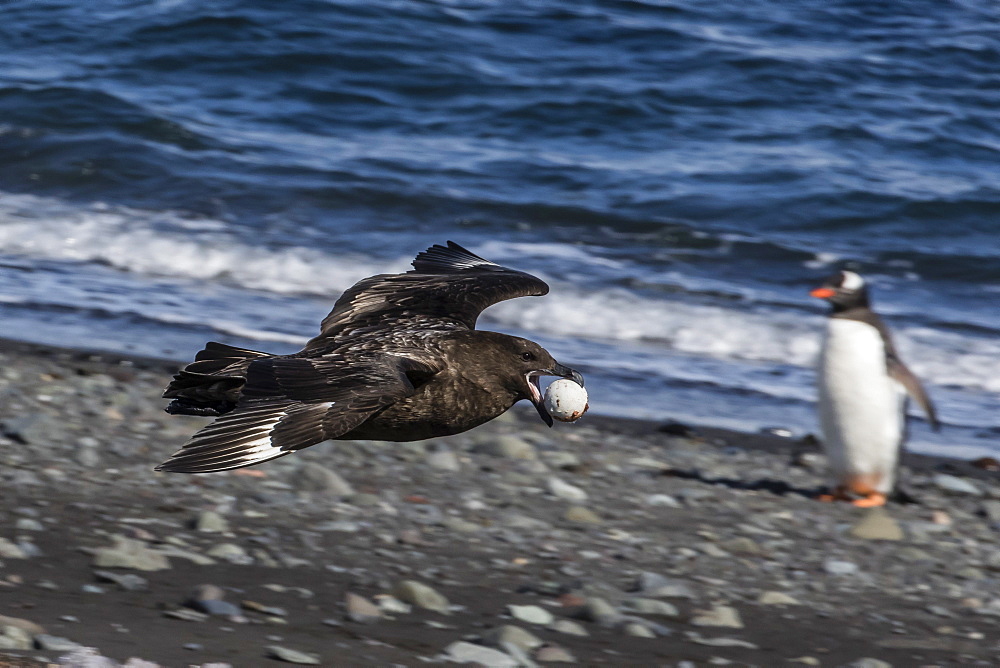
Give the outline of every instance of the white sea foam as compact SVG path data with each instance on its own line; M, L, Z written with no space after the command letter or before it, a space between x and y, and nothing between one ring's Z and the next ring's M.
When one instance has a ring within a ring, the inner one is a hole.
M383 261L363 257L334 255L316 248L254 246L240 240L223 221L190 218L173 212L156 212L100 205L83 206L26 194L0 196L0 254L49 262L95 264L122 272L123 285L137 284L122 291L141 294L144 285L166 276L180 284L206 283L287 296L312 295L331 300L356 281L375 273L405 271L412 256ZM726 303L702 303L643 296L621 288L588 288L571 277L545 276L552 288L548 297L513 300L489 309L483 320L545 336L613 342L640 342L667 355L675 352L737 363L758 363L807 368L814 364L823 327L823 316L797 310ZM928 383L1000 393L1000 342L993 338L927 328L895 327L895 336L908 365ZM250 313L216 313L217 317L190 311L193 295L143 307L138 299L117 307L141 311L143 316L174 324L209 326L221 333L254 340L301 344L307 337L274 330ZM559 243L521 244L494 240L473 249L486 257L544 275L547 260L575 264L584 276L590 270L618 273L628 268L584 248ZM64 301L79 307L113 308L106 290L98 286ZM39 300L41 288L21 294L7 285L0 301L12 304ZM763 391L785 395L776 382ZM224 302L231 305L243 301L236 293Z
M332 257L316 249L303 247L271 248L247 245L225 230L225 223L209 220L193 220L173 212L153 212L127 208L96 205L81 207L42 197L4 194L0 199L0 253L50 260L105 264L119 270L141 274L203 280L220 280L255 289L281 293L338 294L358 280L379 271L404 271L408 261L380 265L368 259L345 256Z

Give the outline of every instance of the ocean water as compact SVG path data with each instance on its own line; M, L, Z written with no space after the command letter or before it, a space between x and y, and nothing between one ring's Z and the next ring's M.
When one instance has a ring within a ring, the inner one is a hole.
M479 326L529 336L587 375L594 412L756 429L785 426L798 434L815 431L813 368L825 310L807 291L836 269L849 267L867 276L907 363L928 385L946 428L935 435L916 414L910 448L959 456L1000 452L1000 11L992 0L700 3L692 0L512 1L461 0L249 3L230 0L143 0L83 3L38 0L0 5L0 337L187 360L209 339L289 353L314 334L339 292L372 273L405 270L417 251L450 238L491 259L541 276L552 285L549 297L519 299L488 309Z

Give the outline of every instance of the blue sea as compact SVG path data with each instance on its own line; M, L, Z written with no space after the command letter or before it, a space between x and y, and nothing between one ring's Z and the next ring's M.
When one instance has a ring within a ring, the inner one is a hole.
M826 310L807 291L844 266L866 275L908 365L927 383L946 427L936 435L915 415L910 448L961 457L1000 452L1000 9L994 0L696 2L692 0L488 0L238 2L233 0L12 1L0 7L0 337L187 360L209 339L289 353L311 336L339 293L363 276L406 269L416 251L451 238L488 258L545 278L551 294L489 308L479 326L531 337L586 375L595 413L758 429L783 426L798 435L816 430L813 370Z

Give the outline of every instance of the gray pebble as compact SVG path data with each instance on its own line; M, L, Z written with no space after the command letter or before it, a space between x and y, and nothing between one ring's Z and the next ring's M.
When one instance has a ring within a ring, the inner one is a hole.
M269 657L290 663L302 665L320 665L321 661L318 655L303 652L275 645L267 646L267 652Z
M37 520L30 518L19 518L16 523L16 529L24 531L45 531L45 526Z
M228 523L225 518L213 511L202 511L196 518L194 522L194 527L197 531L205 533L223 533L229 531Z
M852 575L856 575L860 570L857 564L848 561L829 558L823 562L824 569L828 574L845 576Z
M943 491L954 494L960 495L983 496L983 492L974 484L968 480L947 474L938 473L933 476L932 481L934 485Z
M165 556L147 547L143 542L118 535L111 537L114 543L112 546L98 549L94 554L93 565L100 568L129 568L142 571L154 571L170 569L170 564Z
M22 628L7 624L9 625L0 625L0 650L28 650L33 649L34 645L30 634Z
M48 651L68 652L80 647L79 643L74 642L65 638L46 634L39 634L34 637L34 645L36 649Z
M559 619L552 623L548 628L554 631L568 635L583 636L590 636L589 632L581 625L571 620L565 619Z
M582 489L564 481L557 477L553 476L548 479L546 484L550 493L556 497L571 501L580 502L585 501L588 497L587 493Z
M903 531L896 520L889 515L883 508L874 508L864 513L863 517L848 531L853 537L871 540L885 540L898 541L904 538Z
M196 610L215 616L222 616L237 617L241 615L242 611L240 607L232 603L217 599L209 599L205 600L191 600L188 605Z
M697 596L689 584L677 579L668 578L653 572L643 571L631 590L652 597L680 598L693 599Z
M463 641L458 641L447 646L444 651L445 659L458 663L469 663L496 668L518 668L518 662L513 657L499 650Z
M637 622L628 622L623 628L624 634L635 637L651 638L655 638L656 634L645 625Z
M348 619L357 623L370 623L378 621L382 618L382 610L377 606L367 599L351 592L345 594L345 606Z
M141 576L129 573L119 573L101 570L95 570L94 575L100 582L110 582L119 586L122 590L129 591L144 591L148 589L148 580ZM92 593L104 593L104 589L98 588L100 590Z
M667 602L654 599L642 598L632 598L625 600L622 607L624 611L637 614L663 616L673 618L678 618L680 614L677 608L672 604Z
M489 630L484 636L484 641L493 646L504 649L507 644L515 646L523 650L531 650L544 644L543 641L533 634L526 630L514 625L506 625Z
M444 596L429 586L413 580L405 580L398 583L393 590L394 595L402 601L423 608L436 611L445 614L449 614L449 602Z
M514 618L528 623L544 625L551 624L554 620L554 616L548 611L536 605L515 605L511 604L507 606L508 611Z
M891 664L880 659L864 657L853 661L841 667L842 668L892 668Z
M16 544L6 538L0 537L0 558L17 559L27 559L28 555Z
M298 491L333 497L348 497L353 496L355 492L352 486L338 474L332 470L314 462L308 462L300 468L295 480Z
M426 461L428 465L437 470L453 472L459 471L461 467L458 457L455 453L449 450L439 450L428 455Z
M577 663L576 658L566 649L557 645L547 645L537 650L535 654L535 660L546 663Z
M713 627L734 628L739 629L744 627L738 611L734 608L730 606L719 605L708 610L702 611L694 616L689 622L695 626Z
M507 434L489 437L475 446L472 451L506 459L517 459L534 460L538 457L536 449L524 439L514 435Z

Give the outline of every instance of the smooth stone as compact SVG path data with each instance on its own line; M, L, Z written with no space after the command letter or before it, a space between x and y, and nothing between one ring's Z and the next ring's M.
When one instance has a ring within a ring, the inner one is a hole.
M44 531L45 529L44 525L40 522L32 518L19 518L16 523L16 529L23 531Z
M376 598L377 605L382 612L390 614L409 614L412 610L412 606L404 602L393 596L387 595L381 595Z
M32 637L28 632L18 626L8 625L0 625L0 650L30 650L34 648Z
M624 601L622 607L624 611L636 614L666 616L664 617L677 618L680 616L679 610L671 603L655 599L641 598L632 598Z
M330 520L313 526L312 529L316 531L325 532L357 533L361 530L362 526L359 522L347 520Z
M76 452L74 457L77 463L86 468L97 468L101 462L101 456L97 447L80 447Z
M447 660L458 663L470 663L493 668L518 668L518 661L504 652L491 648L464 641L457 641L447 646L444 651L445 656Z
M135 574L129 573L117 573L109 571L97 570L93 572L98 581L114 583L123 590L128 591L144 591L148 589L149 584L147 579Z
M515 605L511 604L507 606L509 612L514 618L528 623L544 625L551 624L554 620L554 616L548 611L536 605Z
M186 621L199 622L203 622L209 619L209 615L189 608L180 608L176 609L168 610L162 614L166 617Z
M565 451L543 451L541 454L547 464L552 467L560 469L569 470L578 468L581 464L580 458L573 453Z
M565 513L564 517L568 521L579 524L598 524L602 523L602 519L592 511L582 506L571 506Z
M193 600L189 602L190 607L210 615L219 616L237 617L241 615L242 611L240 607L232 603L222 600L212 599L206 600Z
M977 496L983 496L983 492L974 484L971 481L948 474L938 473L933 476L932 480L933 484L943 491L955 494Z
M828 558L823 563L824 570L831 575L854 575L858 573L860 569L856 563L838 559Z
M94 554L93 565L99 568L129 568L142 571L156 571L170 569L171 565L165 556L154 550L149 549L143 542L118 535L111 536L114 545L98 549Z
M843 666L842 668L892 668L892 664L882 660L874 658L865 657L857 659Z
M906 546L894 551L894 557L906 563L925 562L931 562L935 560L933 556L924 550L911 546Z
M656 573L643 571L631 590L652 597L679 598L692 599L696 598L696 594L690 585L678 579L668 578Z
M364 597L348 591L345 596L345 605L348 619L358 623L372 623L381 619L383 615L381 609L373 603Z
M499 435L479 443L473 448L473 452L481 453L501 458L512 459L537 460L538 456L536 449L529 442L515 435Z
M156 551L166 556L185 559L199 565L211 565L217 563L214 559L189 550L185 550L173 545L164 545L158 547Z
M381 503L381 499L378 495L369 493L360 493L352 496L350 502L352 505L360 507L367 507L376 506Z
M19 546L8 539L0 537L0 558L17 559L27 559L28 556Z
M285 662L303 665L321 665L321 660L317 655L287 648L275 645L267 646L268 656Z
M511 625L505 625L490 630L484 636L484 641L496 647L504 648L504 644L511 644L523 650L529 651L544 644L544 642L536 636L528 631L517 626Z
M194 526L195 530L205 533L223 533L229 531L229 525L225 518L213 511L202 511L197 517L194 522Z
M416 606L445 614L449 614L449 603L446 597L427 585L413 580L404 580L397 584L393 591L394 595L402 601Z
M850 535L859 538L871 540L885 540L896 541L904 539L904 533L898 522L882 508L873 508L865 513L861 519L849 530Z
M706 627L735 628L740 629L744 627L738 611L734 608L730 606L719 605L695 615L690 621L691 625Z
M763 605L800 605L799 601L790 595L777 591L765 591L758 597L757 602Z
M15 627L20 629L32 636L46 633L45 628L35 622L25 619L0 615L0 629L7 627Z
M504 641L497 647L515 660L519 668L540 668L538 664L530 657L528 651L512 643Z
M692 633L687 637L694 643L706 646L719 647L738 647L750 649L760 649L756 644L746 641L734 638L719 637L707 638L703 637L696 633Z
M983 502L982 507L982 514L991 522L1000 523L1000 501L996 500L988 500Z
M194 587L189 595L189 600L198 600L202 601L213 600L223 600L225 597L225 590L216 585L210 584L202 584Z
M254 559L249 555L243 547L232 543L221 543L214 546L207 551L207 556L239 565L248 565L253 563Z
M580 624L571 620L565 619L559 619L552 623L548 628L551 630L568 635L581 636L590 636L589 632Z
M452 531L462 533L471 533L480 531L483 527L477 523L455 517L446 517L442 522L442 526Z
M755 556L763 554L764 551L758 543L749 537L738 537L721 543L720 542L719 547L732 554L741 555L748 555Z
M606 626L614 626L621 618L621 613L605 600L598 597L588 597L581 612L583 618L600 624Z
M577 663L577 659L566 649L557 645L547 645L538 649L535 654L535 659L540 662L549 663L555 663L559 662L566 663Z
M635 637L651 638L655 638L656 634L645 625L637 622L630 622L623 627L623 631L627 635Z
M644 500L645 504L651 507L681 508L682 504L674 497L666 494L659 493L646 496Z
M459 471L461 467L458 456L452 451L448 450L439 450L428 455L426 461L429 466L438 470L453 472Z
M295 478L296 487L299 491L333 497L349 497L355 494L353 487L336 472L315 462L309 462L301 466Z
M585 501L588 497L587 493L581 488L568 483L557 477L552 476L547 481L547 487L550 493L559 498L571 501L580 502Z
M65 638L47 634L41 634L35 636L33 640L35 648L40 650L49 651L67 652L72 651L81 646L80 644Z

